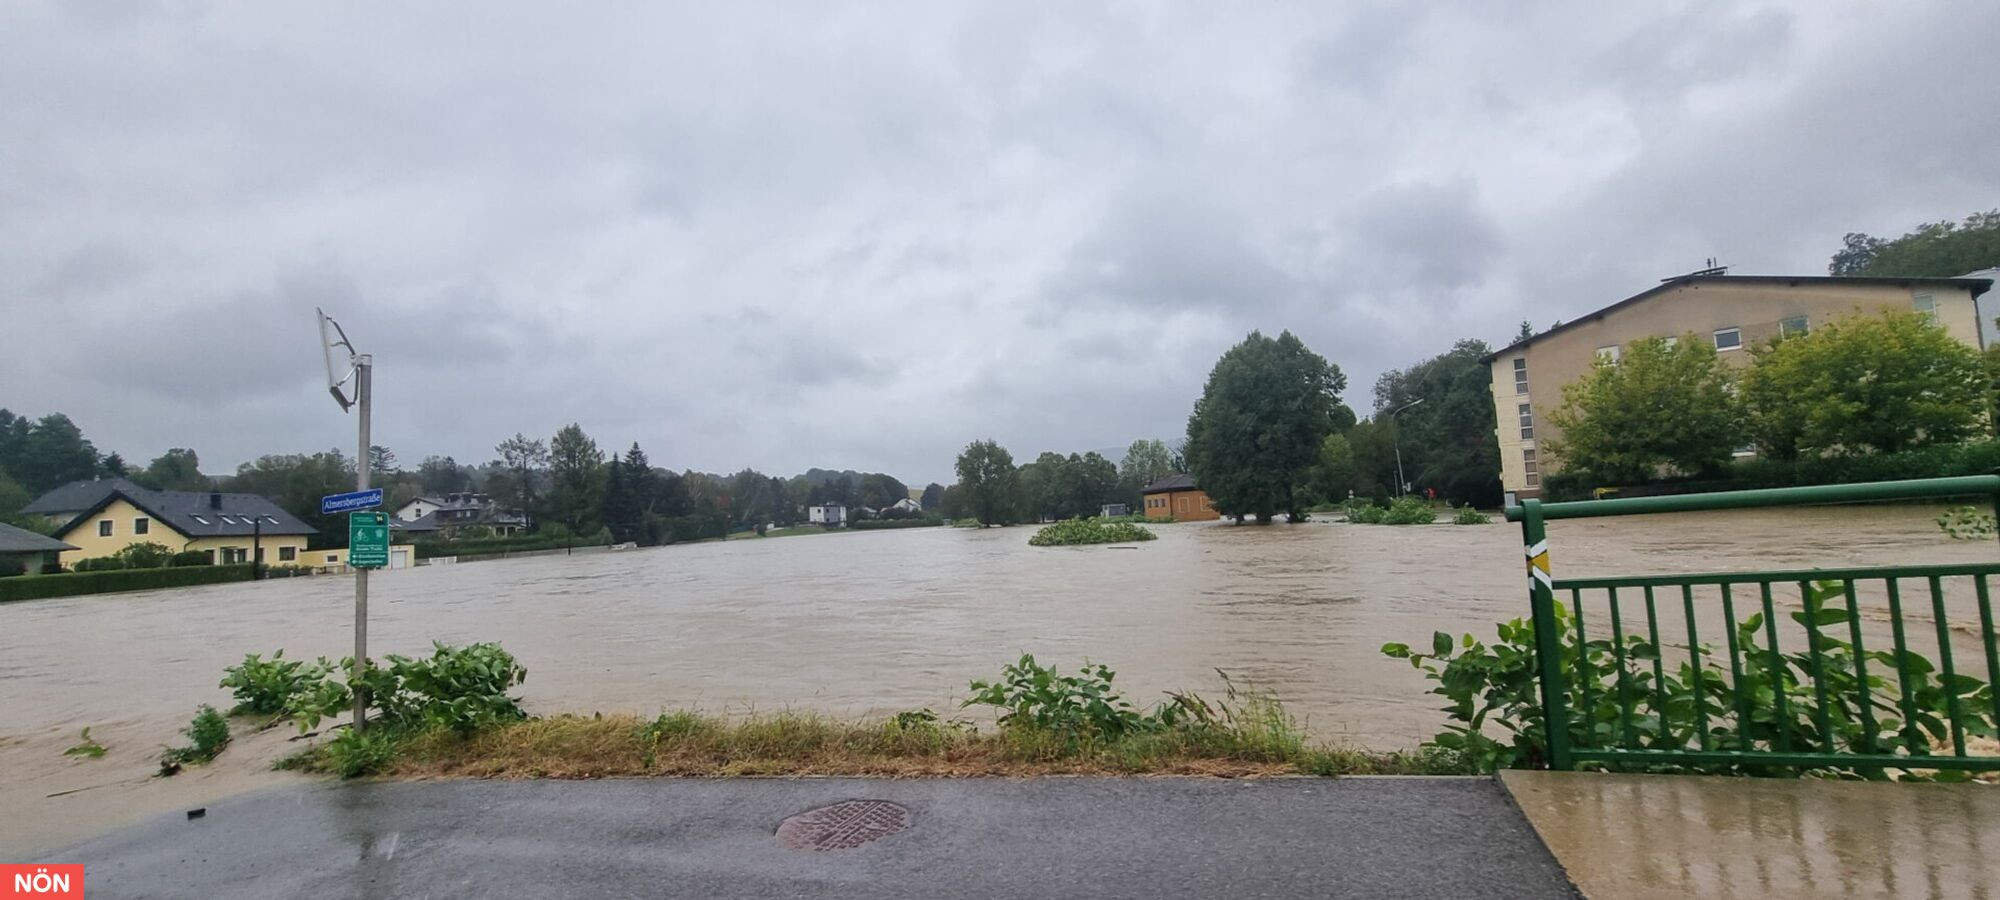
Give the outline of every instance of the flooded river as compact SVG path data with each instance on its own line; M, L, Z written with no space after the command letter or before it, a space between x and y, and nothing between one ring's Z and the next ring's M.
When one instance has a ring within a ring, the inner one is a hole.
M1319 736L1377 747L1409 746L1432 732L1440 719L1417 674L1377 653L1384 641L1424 641L1435 629L1491 634L1491 623L1525 613L1517 526L1399 528L1321 524L1261 528L1187 523L1159 528L1160 540L1130 548L1030 548L1027 529L930 529L807 536L430 567L380 574L372 584L372 652L421 653L431 641L499 640L528 666L525 697L533 710L653 712L691 706L722 712L795 708L851 715L954 705L968 683L1026 651L1069 669L1085 659L1111 664L1137 699L1174 689L1217 690L1215 669L1276 692ZM137 594L34 601L0 608L0 734L155 716L181 721L197 702L225 703L215 679L245 652L285 648L290 656L340 655L351 649L351 578L322 577ZM1890 558L1941 562L1993 560L1994 544L1944 539L1925 507L1694 514L1554 523L1551 530L1558 576L1866 564Z
M729 713L802 709L856 717L918 707L954 710L970 679L989 676L1024 651L1069 670L1086 660L1111 664L1129 695L1147 704L1167 690L1221 691L1215 669L1276 693L1322 739L1377 748L1410 747L1433 732L1443 719L1418 672L1377 652L1385 641L1425 642L1434 630L1491 632L1495 621L1525 615L1525 580L1517 525L1389 527L1316 523L1262 528L1209 523L1157 527L1161 539L1131 548L1029 548L1029 529L924 529L831 534L427 567L375 577L370 630L373 654L425 652L430 642L501 641L529 670L523 694L531 711L653 712L686 707ZM227 707L219 673L247 652L286 648L288 657L339 656L351 650L352 579L321 577L156 592L34 601L0 605L0 810L86 778L58 752L87 724L153 754L202 702ZM1994 541L1950 541L1934 526L1935 508L1905 506L1724 512L1557 522L1550 529L1557 576L1994 560Z

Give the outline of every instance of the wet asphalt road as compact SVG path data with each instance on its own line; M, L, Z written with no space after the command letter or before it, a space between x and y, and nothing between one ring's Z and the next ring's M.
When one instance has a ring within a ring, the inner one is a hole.
M43 861L84 863L90 897L755 897L1093 897L1339 897L1536 898L1576 896L1561 870L1500 786L1487 779L1336 779L1044 778L941 780L798 779L542 781L318 784L256 792L216 803L198 820L176 815L84 843ZM787 816L850 799L885 799L909 808L908 828L846 851L787 850L773 834Z

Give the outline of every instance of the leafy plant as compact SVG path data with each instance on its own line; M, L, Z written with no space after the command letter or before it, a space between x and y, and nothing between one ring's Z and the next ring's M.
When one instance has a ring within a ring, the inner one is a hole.
M394 760L398 747L396 736L386 729L374 728L357 731L350 728L345 730L325 745L322 752L330 768L344 778L352 778L384 771Z
M84 758L101 758L107 752L107 748L90 737L90 727L86 726L81 730L80 743L63 751L63 755Z
M146 569L167 567L175 554L168 546L152 542L137 542L123 547L114 554L114 558L121 560L125 569Z
M1042 527L1029 541L1031 546L1058 546L1112 543L1124 543L1153 540L1157 537L1153 532L1141 525L1128 522L1107 522L1090 519L1072 519Z
M1736 624L1733 645L1744 649L1738 661L1740 676L1714 664L1718 651L1702 644L1700 669L1685 661L1670 669L1662 663L1662 648L1639 636L1578 642L1572 615L1562 603L1554 604L1571 746L1682 750L1700 747L1704 734L1710 747L1785 747L1801 753L1895 754L1911 744L1926 747L1949 738L1946 718L1954 701L1964 713L1968 735L2000 735L1991 711L1990 685L1960 674L1944 681L1930 660L1914 652L1860 652L1832 635L1854 618L1841 582L1813 584L1790 619L1818 630L1819 660L1806 651L1775 655L1759 647L1767 623L1760 612ZM1468 633L1458 640L1436 631L1428 654L1394 642L1381 648L1391 658L1407 659L1436 684L1430 692L1445 698L1452 723L1427 744L1460 754L1481 771L1545 766L1548 752L1531 623L1518 619L1498 625L1499 641L1489 647ZM1667 768L1726 774L1790 774L1793 768L1747 762ZM1881 768L1829 765L1825 767L1858 777L1884 778ZM1905 720L1896 701L1906 691L1915 714ZM1824 730L1819 717L1821 692L1827 704ZM1945 781L1965 776L1949 771L1932 776ZM1911 757L1912 768L1921 768L1921 757Z
M203 704L188 727L181 733L191 741L188 746L166 749L161 760L161 775L173 775L184 765L205 763L214 759L231 740L229 726L224 716L211 706Z
M1384 524L1388 525L1429 524L1436 520L1436 509L1424 498L1412 495L1407 495L1393 500L1387 508L1356 499L1350 499L1344 504L1347 522L1358 524Z
M237 702L234 712L277 713L285 711L292 698L310 689L312 685L324 679L332 667L323 658L310 667L301 661L283 659L284 650L278 649L269 660L262 659L258 653L247 654L243 663L227 668L219 686L231 689Z
M1491 516L1469 505L1454 511L1451 522L1456 525L1475 525L1490 524L1492 520Z
M496 643L481 643L458 647L436 642L430 658L413 659L391 654L362 673L358 684L370 707L388 726L405 727L445 726L466 735L492 722L524 718L525 714L507 691L525 681L526 669ZM314 674L315 678L273 679L290 687L281 709L298 722L302 734L313 730L325 718L336 717L352 708L355 685L353 658L342 658L337 668L348 675L346 682L330 677L337 667L323 659L299 672Z
M1952 538L1961 540L1992 539L1996 537L1996 523L1994 514L1984 513L1972 505L1948 508L1937 520L1940 529Z

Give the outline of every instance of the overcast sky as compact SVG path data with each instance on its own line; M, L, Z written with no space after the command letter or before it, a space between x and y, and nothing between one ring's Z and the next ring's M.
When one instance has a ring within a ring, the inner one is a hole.
M0 5L0 405L33 415L68 412L100 447L141 463L171 446L193 446L211 473L264 453L353 447L353 422L326 397L311 310L323 305L377 361L375 435L408 465L433 452L481 463L514 431L545 437L576 420L607 449L641 442L660 466L791 474L810 466L888 471L910 482L945 481L963 443L992 436L1022 457L1179 436L1213 359L1252 329L1290 329L1348 373L1348 402L1366 414L1374 378L1474 336L1505 344L1524 317L1542 326L1610 303L1715 256L1741 274L1821 274L1845 231L1898 234L1918 223L2000 206L2000 84L1992 60L2000 3L1908 2L1522 4L686 4L483 4L331 3L311 14L292 4L64 0Z

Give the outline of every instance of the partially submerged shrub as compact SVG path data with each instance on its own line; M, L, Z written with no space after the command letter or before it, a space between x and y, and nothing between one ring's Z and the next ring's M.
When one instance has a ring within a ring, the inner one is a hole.
M1469 505L1455 510L1451 522L1456 525L1475 525L1490 524L1492 520L1490 516Z
M1940 529L1952 538L1961 540L1992 539L1996 537L1996 520L1993 514L1983 513L1976 507L1969 505L1947 509L1937 520Z
M227 668L219 686L231 689L237 702L233 711L266 714L283 712L294 697L306 692L316 683L324 679L332 667L323 658L310 667L301 661L283 659L284 650L279 648L268 661L254 653L246 655L243 663Z
M347 729L323 746L322 753L327 767L345 779L383 772L395 758L398 747L396 735L386 728L375 727L361 730Z
M184 765L205 763L214 759L231 740L228 723L222 715L210 705L203 705L183 733L190 741L189 745L165 750L161 760L161 775L174 775Z
M523 718L525 714L507 691L525 681L526 670L498 644L482 643L458 647L435 642L432 657L413 659L393 654L364 671L359 685L376 717L391 727L443 726L467 734L493 722ZM353 658L344 658L337 666L322 658L310 666L291 670L271 666L279 660L260 661L253 653L243 665L228 670L237 680L250 680L253 671L258 677L259 701L270 703L265 691L286 690L280 709L298 722L302 734L314 730L323 718L336 717L351 709L354 694ZM335 671L347 673L346 682L332 676ZM223 686L233 686L227 677Z
M1156 535L1144 526L1129 522L1107 522L1089 519L1071 519L1049 525L1040 529L1028 542L1033 546L1062 546L1109 543L1128 543L1156 539Z
M1351 499L1345 504L1346 521L1357 524L1384 524L1388 525L1429 524L1436 520L1436 511L1429 501L1413 494L1393 499L1386 509L1357 499Z

